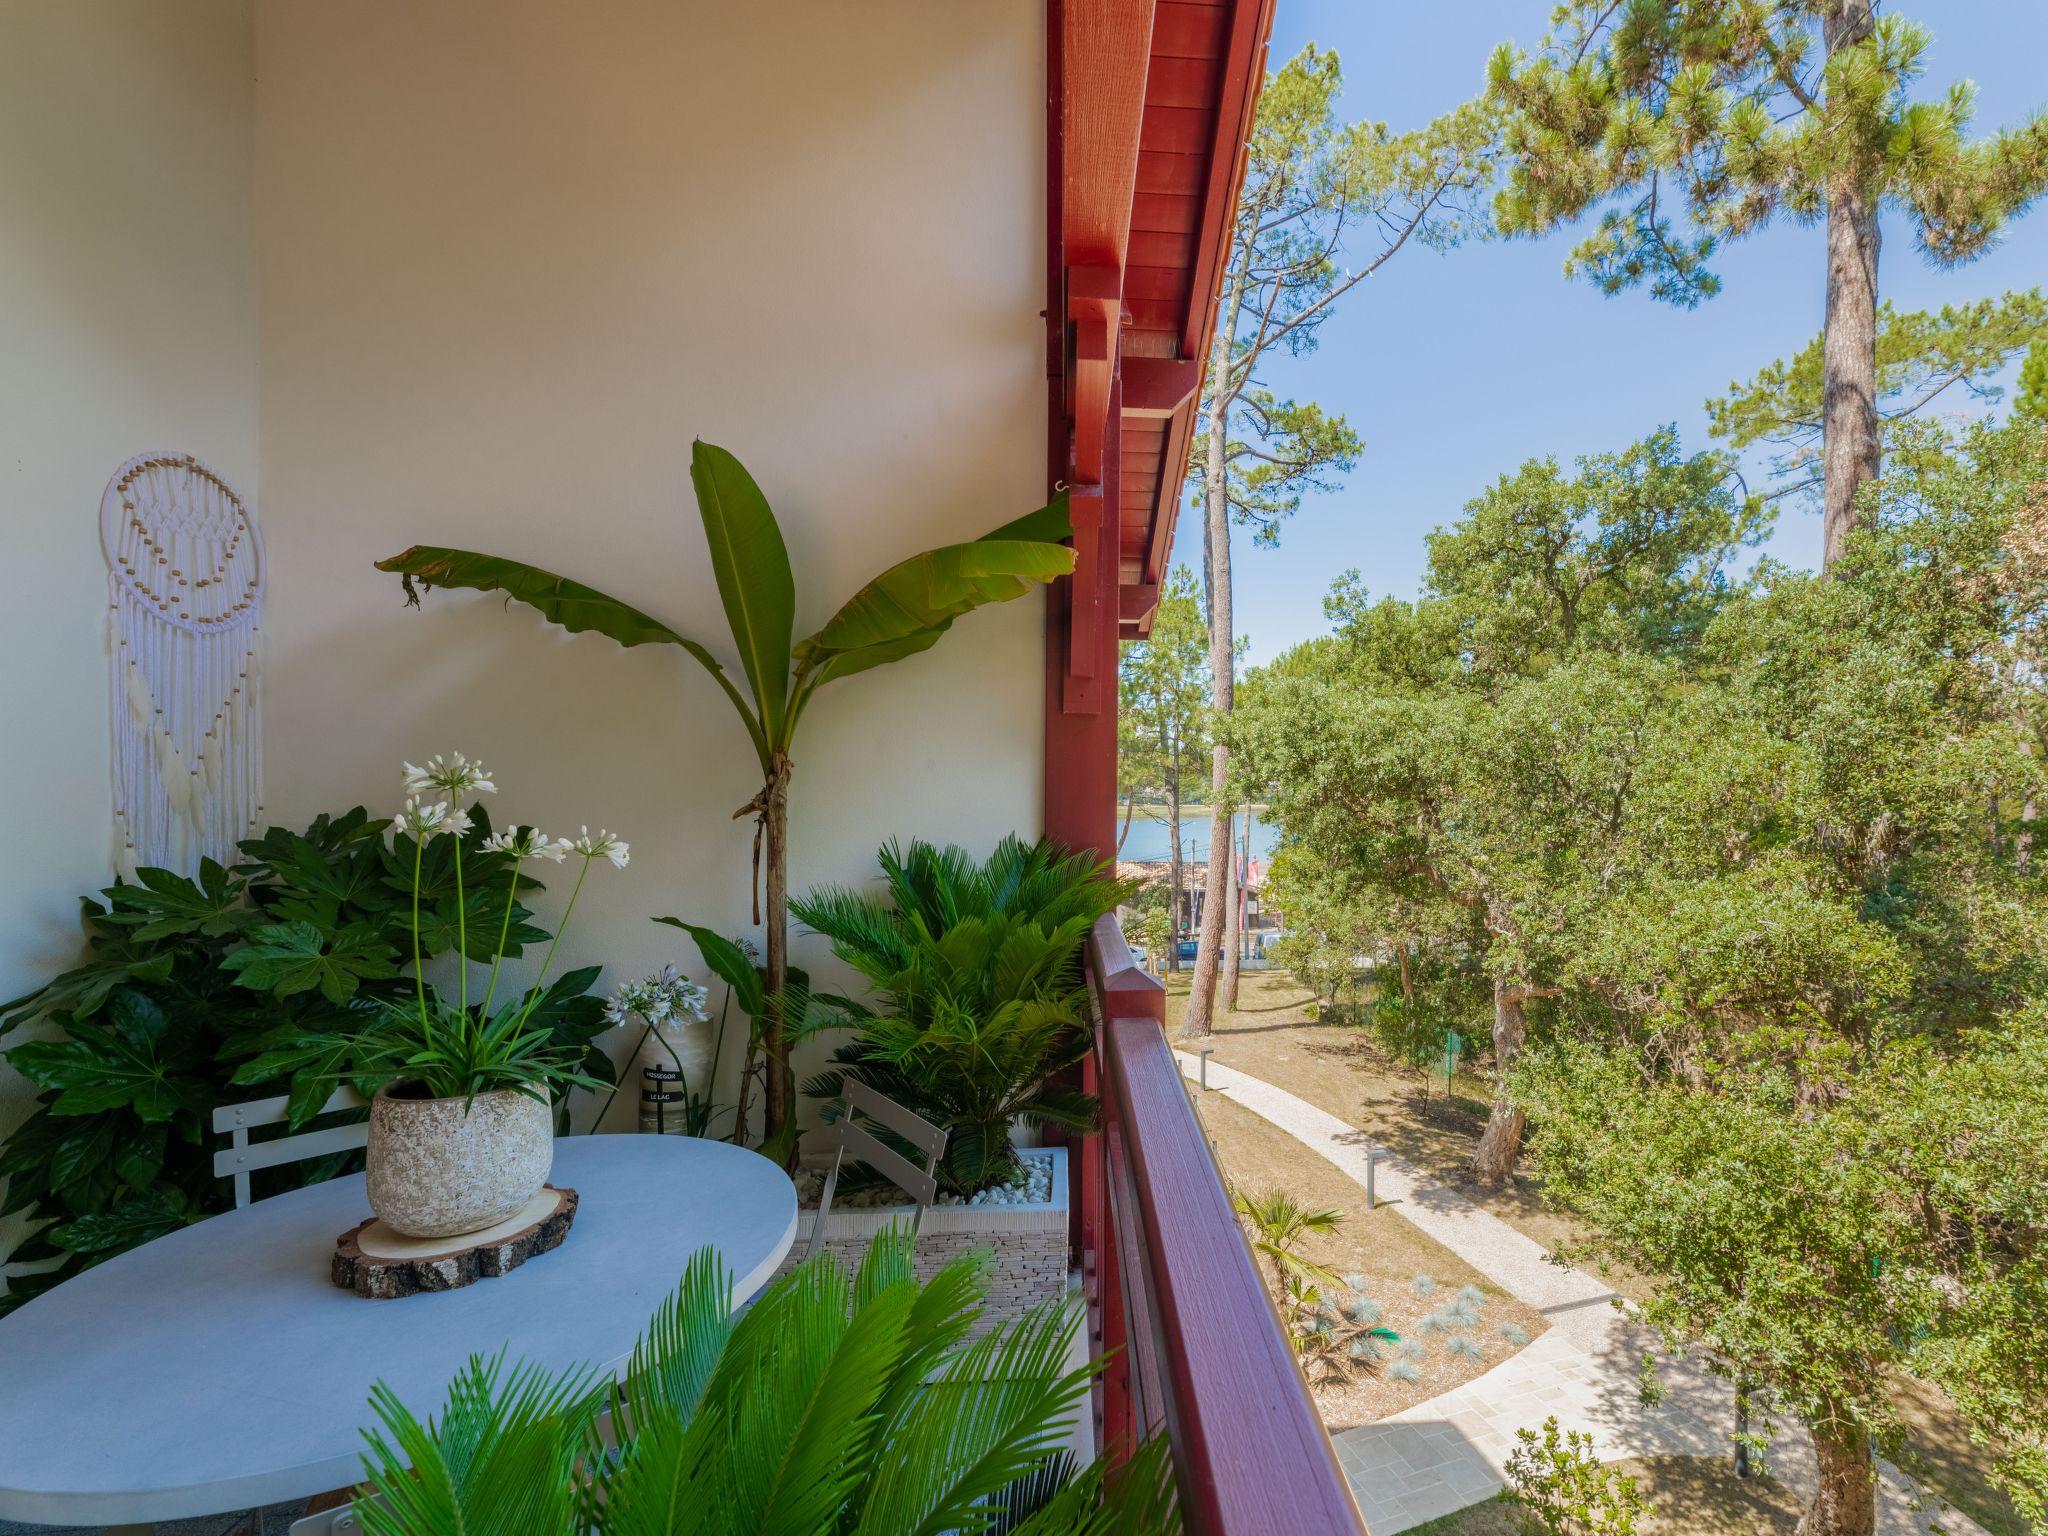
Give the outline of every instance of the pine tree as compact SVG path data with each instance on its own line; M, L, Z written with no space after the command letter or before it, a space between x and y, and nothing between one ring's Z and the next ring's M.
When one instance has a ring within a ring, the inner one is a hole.
M2048 117L1977 139L1967 138L1974 91L1959 81L1933 100L1914 97L1930 41L1925 27L1858 0L1564 0L1540 52L1531 58L1504 43L1490 63L1490 93L1510 108L1507 140L1512 169L1495 214L1507 232L1538 235L1610 204L1566 264L1611 294L1647 282L1656 298L1690 308L1720 289L1708 263L1721 245L1783 219L1825 223L1827 275L1822 394L1825 561L1832 566L1857 518L1856 489L1877 476L1882 452L1877 355L1879 215L1888 206L1912 219L1922 255L1940 267L1974 259L2048 184Z
M1250 139L1190 472L1190 487L1204 511L1204 578L1209 620L1213 711L1220 718L1232 710L1235 667L1231 556L1232 526L1251 526L1257 544L1271 546L1305 494L1329 491L1354 464L1363 442L1342 416L1277 392L1264 376L1271 359L1313 352L1320 328L1342 298L1410 244L1440 249L1455 244L1482 215L1480 195L1494 175L1495 116L1481 104L1468 104L1414 132L1398 134L1377 123L1342 124L1335 109L1342 82L1337 55L1311 44L1267 80ZM1192 1038L1209 1034L1229 911L1230 839L1223 834L1232 805L1228 750L1219 743L1212 749L1212 827L1199 946L1184 1033ZM1344 253L1371 249L1354 268L1342 264Z
M1158 789L1165 797L1169 838L1170 895L1166 952L1169 968L1178 970L1185 881L1181 849L1181 820L1184 788L1207 744L1205 726L1210 678L1200 591L1190 569L1175 566L1164 585L1149 638L1125 644L1120 664L1119 718L1125 735L1120 748L1120 775L1129 790Z
M2034 341L2023 363L2019 378L2019 388L2014 404L2015 416L2048 425L2048 335Z

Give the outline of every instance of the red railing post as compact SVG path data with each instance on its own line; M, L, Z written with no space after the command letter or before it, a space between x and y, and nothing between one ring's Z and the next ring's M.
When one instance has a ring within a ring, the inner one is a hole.
M1102 1391L1104 1443L1121 1453L1140 1436L1164 1431L1171 1443L1183 1521L1192 1536L1364 1536L1357 1508L1249 1250L1162 1026L1164 988L1136 966L1113 918L1104 918L1090 937L1090 962L1099 1020L1091 1073L1102 1099L1102 1127L1083 1156L1102 1351L1108 1355Z

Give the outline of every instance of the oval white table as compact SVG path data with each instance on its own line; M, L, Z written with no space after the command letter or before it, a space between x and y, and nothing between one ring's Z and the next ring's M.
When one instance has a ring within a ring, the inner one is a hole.
M579 1190L579 1212L563 1245L508 1274L453 1291L372 1302L336 1288L327 1277L336 1237L368 1215L360 1174L281 1195L181 1230L83 1273L0 1320L0 1518L63 1525L143 1523L237 1510L341 1488L359 1479L369 1387L381 1379L416 1413L438 1412L453 1374L473 1355L498 1352L557 1370L577 1365L619 1366L695 1251L711 1244L736 1275L735 1305L761 1290L795 1239L797 1202L790 1180L769 1160L727 1144L669 1136L603 1135L559 1140L551 1183Z

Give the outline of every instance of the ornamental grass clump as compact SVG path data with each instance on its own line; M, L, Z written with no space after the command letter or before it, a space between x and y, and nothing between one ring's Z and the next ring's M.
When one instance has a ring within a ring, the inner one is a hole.
M589 1047L564 1044L543 1014L551 997L547 974L592 866L600 860L624 869L630 845L606 831L583 827L576 838L551 838L533 826L511 826L478 842L465 871L465 838L473 831L476 808L464 799L497 791L484 765L459 754L404 766L405 808L390 824L395 837L411 842L412 996L386 1000L350 1027L286 1027L265 1040L265 1050L235 1073L234 1083L259 1083L287 1073L322 1081L348 1080L365 1092L387 1091L398 1097L473 1100L479 1094L509 1089L551 1105L574 1087L603 1090L611 1078L588 1070ZM570 897L532 985L499 1005L497 995L512 941L518 892L533 883L522 874L529 861L563 862L579 860ZM422 931L423 877L429 844L445 837L453 848L454 996L425 980ZM292 961L285 939L230 955L226 968L259 973ZM481 908L468 894L480 862L503 878L504 902L495 913ZM292 1124L302 1124L317 1114L326 1093L302 1098L295 1093L289 1110ZM471 974L481 960L489 963L482 978ZM473 980L481 995L471 1003Z
M1096 1100L1057 1079L1088 1054L1092 1038L1080 951L1092 924L1123 901L1133 889L1088 858L1070 855L1050 839L1027 843L1011 835L982 863L958 847L888 844L878 855L885 883L879 893L826 886L790 903L795 917L830 940L834 953L866 980L877 1002L819 993L800 1011L806 1033L845 1028L853 1037L835 1051L830 1068L803 1085L835 1115L845 1083L859 1081L949 1132L938 1174L941 1187L965 1197L1018 1182L1023 1172L1009 1133L1015 1121L1085 1133L1095 1125Z

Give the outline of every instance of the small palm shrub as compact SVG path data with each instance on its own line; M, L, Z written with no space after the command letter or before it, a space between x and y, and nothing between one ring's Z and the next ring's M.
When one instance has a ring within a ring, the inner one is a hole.
M981 863L957 847L889 844L878 855L885 882L880 894L825 887L791 903L798 920L830 939L834 953L867 981L879 1002L820 994L805 1029L848 1028L854 1037L836 1050L831 1068L804 1084L807 1094L835 1101L848 1080L859 1080L950 1132L939 1173L941 1185L965 1196L1014 1181L1021 1170L1009 1134L1013 1121L1085 1132L1095 1124L1095 1099L1058 1081L1092 1046L1080 951L1093 922L1129 896L1131 887L1046 839L1028 845L1013 835Z
M892 1229L877 1236L854 1280L827 1257L802 1265L735 1319L729 1305L732 1279L713 1249L700 1251L636 1348L621 1384L473 1358L438 1416L422 1420L380 1386L371 1400L384 1429L370 1434L368 1497L356 1509L369 1536L733 1536L770 1530L790 1536L848 1536L855 1531L958 1532L965 1536L1168 1536L1181 1530L1162 1441L1147 1446L1113 1477L1102 1461L1077 1471L1061 1448L1087 1397L1093 1367L1064 1368L1082 1313L1063 1297L968 1344L986 1290L976 1261L963 1257L919 1287L907 1238ZM603 1410L610 1409L614 1447L597 1434Z
M1343 1379L1353 1367L1373 1367L1383 1358L1385 1345L1399 1342L1399 1335L1380 1325L1379 1304L1359 1293L1363 1276L1341 1276L1301 1254L1300 1245L1310 1234L1334 1232L1342 1223L1343 1213L1332 1208L1306 1209L1282 1191L1253 1196L1234 1191L1234 1204L1247 1224L1250 1247L1272 1267L1283 1325L1312 1383Z

